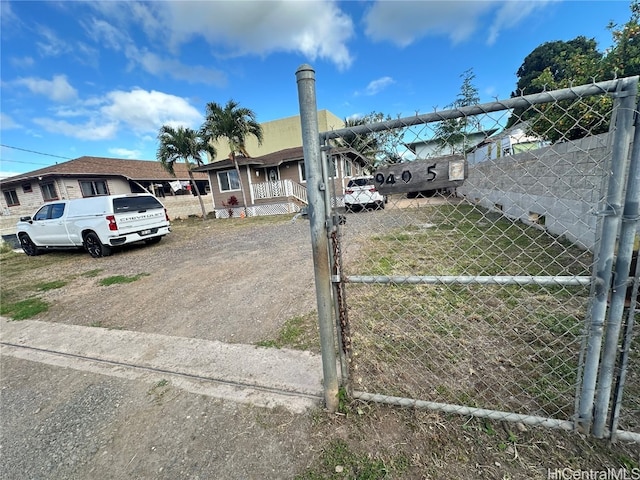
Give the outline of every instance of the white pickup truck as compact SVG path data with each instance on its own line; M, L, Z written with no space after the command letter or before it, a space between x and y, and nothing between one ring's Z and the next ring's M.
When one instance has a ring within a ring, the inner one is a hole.
M110 255L113 247L140 241L150 244L159 242L162 237L170 232L170 223L165 207L151 194L129 194L104 196L50 202L38 209L32 217L21 217L17 225L17 236L22 248L27 255L35 256L45 249L70 248L84 247L92 257L96 258Z

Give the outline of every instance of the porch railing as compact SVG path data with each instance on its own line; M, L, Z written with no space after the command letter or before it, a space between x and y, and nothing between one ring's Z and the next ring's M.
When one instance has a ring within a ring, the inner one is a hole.
M304 186L287 179L288 180L280 180L253 184L252 187L253 198L257 200L284 197L293 197L306 204L308 203L307 198L307 192Z

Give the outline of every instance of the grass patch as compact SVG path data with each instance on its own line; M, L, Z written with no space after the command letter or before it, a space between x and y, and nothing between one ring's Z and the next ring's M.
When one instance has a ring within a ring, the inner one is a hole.
M140 273L132 276L118 275L107 277L98 281L99 285L104 286L109 286L119 284L125 284L134 282L145 276L151 275L147 273Z
M361 391L456 404L465 399L464 404L520 413L533 412L567 419L573 412L577 363L589 294L588 287L516 285L460 285L345 284L352 343L352 388ZM356 255L343 264L346 275L430 276L434 275L491 276L518 276L589 275L593 255L543 231L466 204L430 206L412 211L393 211L394 223L385 228L373 228L376 234L357 236Z
M255 344L262 347L279 348L288 348L300 350L312 351L318 353L320 352L320 344L317 320L317 313L311 312L305 315L294 317L287 320L275 339L263 340Z
M98 276L103 270L104 269L92 269L94 270L90 270L81 274L83 277L90 278L94 278Z
M27 299L11 303L3 302L0 308L0 314L4 316L8 316L14 320L22 320L30 318L48 310L49 304L40 299L35 297L32 297Z
M321 465L295 477L298 480L342 479L375 480L389 478L394 478L406 471L409 465L408 459L403 456L387 459L373 457L364 453L354 452L348 443L340 438L331 441L322 449L321 458Z
M43 291L47 291L56 289L61 288L68 284L68 281L56 280L57 281L53 281L40 283L35 286L36 290Z

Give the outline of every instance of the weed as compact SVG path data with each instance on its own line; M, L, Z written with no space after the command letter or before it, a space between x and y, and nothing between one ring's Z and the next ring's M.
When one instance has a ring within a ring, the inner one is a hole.
M36 297L33 297L12 303L3 302L0 308L0 314L8 316L17 321L20 320L28 319L48 310L49 304Z
M298 316L288 319L285 323L275 339L268 339L257 342L256 345L263 347L276 348L290 348L300 350L306 350L316 352L320 351L319 347L320 345L317 321L315 312L311 312L305 315Z
M117 284L125 284L134 282L145 276L151 275L147 273L141 273L136 275L131 276L117 275L104 278L99 281L99 285L104 286L109 286Z
M47 291L64 287L68 282L66 281L59 280L55 281L41 283L36 285L35 288L40 291Z
M379 454L373 456L352 451L347 442L341 439L335 439L322 449L321 463L318 467L309 469L304 473L294 478L301 480L310 480L332 478L336 479L343 478L356 478L360 480L377 480L400 475L408 469L410 463L407 457L403 455L399 455L386 459Z
M349 400L347 392L344 387L340 387L338 391L338 412L346 415L349 411Z
M152 396L154 401L159 402L163 397L170 389L169 380L163 379L154 384L151 389L147 393L147 395Z
M99 275L103 270L104 269L95 269L82 273L82 276L88 278L93 278Z

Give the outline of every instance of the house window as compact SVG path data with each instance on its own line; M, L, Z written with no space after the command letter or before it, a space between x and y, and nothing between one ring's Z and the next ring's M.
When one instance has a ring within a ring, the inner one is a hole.
M304 161L300 161L298 164L299 169L299 173L301 181L302 182L306 182L306 178L305 165Z
M83 197L89 197L105 195L109 194L106 181L102 180L97 180L93 181L79 181Z
M329 176L330 178L334 178L338 175L336 174L337 170L337 157L333 157L330 159L329 166Z
M352 165L350 161L349 160L345 160L344 164L345 166L345 176L347 177L351 177L352 175Z
M26 184L22 184L22 188L24 193L31 193L32 191L31 183L24 183Z
M7 190L9 191L4 191L5 199L8 206L15 206L19 205L19 202L17 194L15 190Z
M218 172L218 177L219 187L221 192L237 190L241 189L240 188L240 184L237 172L236 170L227 170L229 171Z
M54 183L46 183L48 184L43 184L40 186L42 191L44 201L58 200L58 195Z

